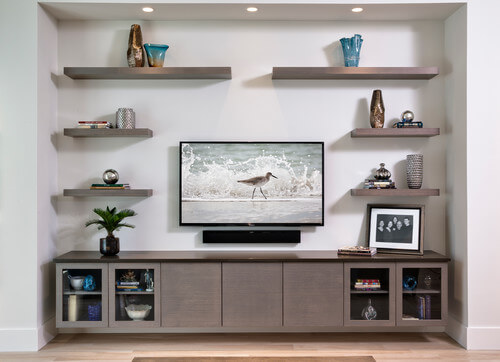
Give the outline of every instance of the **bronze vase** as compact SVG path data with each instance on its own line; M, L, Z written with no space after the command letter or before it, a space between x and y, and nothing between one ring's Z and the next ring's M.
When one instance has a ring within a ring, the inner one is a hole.
M383 128L385 119L385 109L382 97L382 93L381 90L374 90L372 96L370 108L370 124L372 128Z
M145 64L145 53L143 48L143 44L141 28L139 24L133 24L131 27L129 37L129 44L127 52L127 59L129 67L143 67Z

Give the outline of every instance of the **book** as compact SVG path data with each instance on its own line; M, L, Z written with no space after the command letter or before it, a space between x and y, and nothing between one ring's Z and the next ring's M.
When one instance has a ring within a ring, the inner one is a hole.
M136 281L117 281L116 284L122 286L136 286L140 284L140 282Z
M90 185L93 187L125 187L130 185L128 183L124 184L94 184L96 183Z
M91 186L90 189L99 190L117 190L130 189L130 187L129 186L115 187L99 187Z
M425 319L431 319L431 296L429 295L425 295Z
M100 129L111 128L104 124L80 124L75 128L93 129Z
M110 124L110 122L106 121L87 120L81 120L83 121L78 121L78 124Z
M371 256L375 255L377 251L376 248L373 248L361 246L348 246L337 249L337 253L339 255L356 255Z

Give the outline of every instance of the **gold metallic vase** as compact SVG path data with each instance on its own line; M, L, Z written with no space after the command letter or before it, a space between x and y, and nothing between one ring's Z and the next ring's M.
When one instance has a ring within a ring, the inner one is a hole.
M143 46L142 34L140 25L136 24L132 24L130 31L129 40L129 44L127 52L127 59L129 67L143 67L145 64L145 55L144 51Z
M382 97L382 93L381 90L374 90L372 96L370 108L370 124L372 128L383 128L385 120L385 109Z

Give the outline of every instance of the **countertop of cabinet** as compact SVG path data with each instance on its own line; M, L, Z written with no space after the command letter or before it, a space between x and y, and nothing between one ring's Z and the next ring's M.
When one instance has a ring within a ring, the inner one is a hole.
M449 262L450 258L432 251L425 251L423 255L384 254L380 253L372 257L360 256L339 256L336 250L315 251L122 251L116 256L102 256L99 251L72 251L54 258L53 261L57 263L119 263L142 262L181 262L185 261L194 262L225 261L237 261L241 262L264 261L295 261L299 262L316 261L343 262L347 261L353 262Z

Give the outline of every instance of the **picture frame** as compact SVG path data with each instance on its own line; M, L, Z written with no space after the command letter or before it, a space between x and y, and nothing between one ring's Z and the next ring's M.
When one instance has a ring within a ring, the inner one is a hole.
M377 248L377 253L390 253L423 255L424 217L424 205L415 205L371 204L367 204L367 238L369 242L369 247Z

